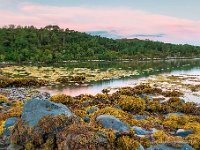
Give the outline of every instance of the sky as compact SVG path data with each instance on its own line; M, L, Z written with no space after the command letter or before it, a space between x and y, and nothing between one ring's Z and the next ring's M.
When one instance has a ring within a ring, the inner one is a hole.
M182 44L200 45L200 0L0 0L0 27L2 27L11 24L24 26L28 26L32 25L38 28L44 27L49 24L56 25L64 29L67 28L74 30L88 33L92 35L98 35L114 39L123 38L129 38L148 39L156 41L160 41L169 43Z

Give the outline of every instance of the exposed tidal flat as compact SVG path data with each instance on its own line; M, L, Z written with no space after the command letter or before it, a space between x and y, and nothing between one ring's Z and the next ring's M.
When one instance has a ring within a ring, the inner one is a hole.
M64 149L68 150L77 149L125 149L129 150L138 149L198 149L200 146L200 108L198 102L200 95L200 83L199 60L180 60L182 61L152 62L137 63L135 62L129 62L109 64L110 63L80 64L57 66L3 66L1 69L1 76L0 81L1 85L0 94L1 113L0 128L1 139L0 144L1 148L16 149ZM95 92L87 93L81 90L82 88L87 89L96 85L100 85ZM64 93L64 88L73 89L68 93ZM55 87L58 92L54 93ZM80 91L74 94L73 91Z

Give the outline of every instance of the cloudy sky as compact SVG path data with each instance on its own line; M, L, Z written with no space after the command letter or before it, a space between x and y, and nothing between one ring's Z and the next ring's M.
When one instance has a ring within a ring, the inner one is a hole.
M58 25L62 28L66 28L89 33L93 35L99 35L114 38L130 38L149 39L159 41L169 42L179 44L187 44L200 45L200 0L0 0L0 27L11 24L26 26L24 25L33 25L39 28L50 24L54 24Z

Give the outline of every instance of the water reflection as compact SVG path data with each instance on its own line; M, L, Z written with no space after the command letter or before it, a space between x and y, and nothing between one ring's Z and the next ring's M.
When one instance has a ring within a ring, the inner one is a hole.
M102 89L109 87L115 88L116 87L132 86L138 83L142 80L145 80L148 76L152 75L165 74L171 75L190 74L200 74L200 59L187 59L185 60L176 60L160 61L138 62L104 62L96 63L98 62L91 63L83 62L85 63L65 64L54 64L55 67L59 67L78 68L85 68L98 69L105 70L109 68L115 68L127 70L138 70L139 74L139 75L110 80L108 81L100 81L93 84L87 86L83 86L79 85L80 86L65 85L45 87L38 89L44 92L48 92L52 95L59 93L63 93L75 96L82 94L90 94L94 95L101 92Z

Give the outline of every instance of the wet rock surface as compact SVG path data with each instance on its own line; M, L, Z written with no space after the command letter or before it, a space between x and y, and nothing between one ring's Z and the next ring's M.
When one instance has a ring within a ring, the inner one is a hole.
M42 117L47 116L53 116L64 115L70 117L76 117L76 115L71 112L65 105L52 102L48 100L44 99L33 99L25 102L24 107L22 114L22 120L24 120L24 122L27 122L29 127L32 126L36 126L38 122Z
M136 126L131 127L134 129L135 134L139 135L143 135L150 134L152 132L142 129L143 128Z
M124 122L120 121L120 119L113 116L107 115L101 115L97 117L96 120L97 121L98 121L102 124L103 128L110 129L110 128L114 130L120 131L121 132L125 132L125 131L129 132L130 131L130 127L126 124Z
M5 130L3 134L3 136L9 136L10 134L10 132L9 127L13 126L17 123L18 119L19 118L14 117L12 118L8 118L6 121L4 126Z
M176 131L178 132L172 135L174 136L180 136L184 138L193 133L194 133L194 130L185 130L181 131Z

